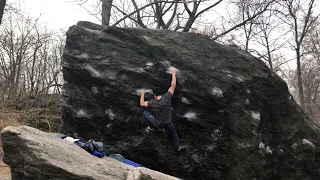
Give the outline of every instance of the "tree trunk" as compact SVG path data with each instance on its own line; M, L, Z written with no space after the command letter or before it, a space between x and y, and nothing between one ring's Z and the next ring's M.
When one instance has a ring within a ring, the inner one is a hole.
M0 25L2 21L2 17L3 15L4 9L6 2L6 0L0 0Z
M183 32L189 32L189 31L191 28L195 20L194 17L189 17L189 18L183 30Z
M105 26L109 26L110 22L111 11L112 5L113 0L102 0L102 25Z
M298 87L299 95L300 105L303 110L305 110L304 94L303 89L302 78L301 61L300 49L298 48L296 49L297 61L297 71Z
M266 44L267 48L268 60L271 72L272 71L273 72L274 71L273 68L272 62L270 49L269 42L267 36L266 32L265 34L264 32L265 36Z

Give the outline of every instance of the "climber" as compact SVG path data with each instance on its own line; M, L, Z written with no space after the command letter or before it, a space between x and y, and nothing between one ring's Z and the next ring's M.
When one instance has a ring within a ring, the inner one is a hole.
M175 128L172 122L172 114L171 99L176 87L176 70L174 67L171 72L172 76L171 86L167 92L163 94L162 93L160 89L156 89L153 91L154 97L155 98L149 101L145 101L145 93L144 89L141 90L140 105L140 106L145 107L151 108L152 112L152 115L149 110L143 112L143 116L147 122L148 124L148 129L151 130L155 129L162 128L166 129L170 134L170 137L173 145L176 151L180 151L184 148L180 144L179 138Z

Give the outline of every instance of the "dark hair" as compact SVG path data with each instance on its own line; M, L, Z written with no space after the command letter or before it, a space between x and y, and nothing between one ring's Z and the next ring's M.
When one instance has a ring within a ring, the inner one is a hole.
M154 97L153 93L147 92L145 94L145 101L149 101L153 99L154 99Z
M163 90L160 88L156 88L153 90L153 94L156 96L162 95L163 94Z

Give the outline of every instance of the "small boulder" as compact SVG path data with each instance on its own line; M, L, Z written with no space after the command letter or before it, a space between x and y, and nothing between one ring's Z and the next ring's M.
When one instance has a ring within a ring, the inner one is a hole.
M9 126L2 130L1 137L3 143L4 157L4 162L11 167L12 176L12 180L35 180L62 179L69 180L76 179L103 180L120 180L157 179L159 180L164 179L173 180L178 179L146 168L135 168L108 157L98 158L91 155L73 143L57 138L52 134L44 132L28 126L16 127Z

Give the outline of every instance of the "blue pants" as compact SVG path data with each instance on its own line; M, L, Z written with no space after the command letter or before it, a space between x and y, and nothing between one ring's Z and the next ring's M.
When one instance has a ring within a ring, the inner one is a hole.
M153 115L149 112L148 111L144 111L143 114L143 116L148 126L149 126L153 129L157 129L158 126Z
M178 135L174 126L172 122L173 121L169 121L168 123L160 125L157 124L154 117L150 112L146 111L144 111L143 114L144 118L146 121L146 122L150 127L155 129L162 128L166 129L169 133L171 140L172 143L175 149L177 149L180 145L180 143Z

